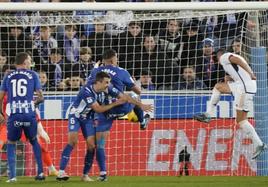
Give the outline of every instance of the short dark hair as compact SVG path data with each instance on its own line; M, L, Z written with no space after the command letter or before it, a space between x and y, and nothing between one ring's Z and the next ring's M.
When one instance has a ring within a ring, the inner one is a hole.
M109 50L105 50L102 56L102 59L105 60L110 59L115 56L116 56L116 51L113 49L107 49Z
M17 54L15 60L15 64L18 65L22 65L27 58L28 58L29 54L26 52L21 52Z
M107 78L111 79L110 75L108 73L104 72L100 72L96 74L95 83L99 81L101 81L105 78Z
M140 27L141 27L141 23L138 21L131 21L128 25L128 26L137 25Z
M152 76L152 72L149 70L142 70L141 73L141 75L145 75Z
M226 49L222 48L218 49L216 52L216 54L221 53L223 54L226 53Z

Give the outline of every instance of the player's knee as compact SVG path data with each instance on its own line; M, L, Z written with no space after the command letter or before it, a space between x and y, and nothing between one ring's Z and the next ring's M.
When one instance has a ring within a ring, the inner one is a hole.
M76 139L69 139L68 142L69 145L73 147L75 147L77 144L78 140Z
M223 92L221 91L225 88L224 87L222 83L218 83L213 87L216 89L221 92Z
M91 151L92 151L96 148L95 144L90 142L91 143L87 143L87 149Z
M105 139L106 138L102 137L101 138L97 140L97 148L100 149L104 149L105 147Z

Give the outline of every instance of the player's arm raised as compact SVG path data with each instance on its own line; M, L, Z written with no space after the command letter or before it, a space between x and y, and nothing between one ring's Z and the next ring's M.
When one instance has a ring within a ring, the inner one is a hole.
M248 72L251 77L252 80L256 80L256 77L249 65L247 63L243 63L243 61L239 58L235 56L230 56L229 59L229 61L233 64L239 65L241 67L247 72Z

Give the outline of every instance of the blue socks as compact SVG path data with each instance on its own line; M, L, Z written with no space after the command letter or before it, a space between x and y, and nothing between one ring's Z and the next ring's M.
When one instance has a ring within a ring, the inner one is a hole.
M138 119L141 124L144 120L144 114L143 110L136 106L135 105L134 109L133 109L138 118Z
M38 175L42 173L43 173L43 166L41 152L41 148L37 140L37 138L33 139L35 140L30 140L30 142L32 146L33 150L37 165L38 171Z
M86 175L87 175L91 168L93 163L95 153L95 149L91 150L87 150L85 157L84 164L83 174Z
M106 159L105 152L104 148L101 148L97 147L96 152L96 158L101 172L104 171L106 171Z
M15 177L16 177L16 168L15 170L16 164L16 155L15 151L16 147L16 144L12 144L8 143L7 146L7 155L8 159L9 175L9 179L11 179Z
M71 145L67 144L64 149L61 156L60 166L60 170L65 170L66 167L68 163L70 157L71 151L72 153L73 147Z

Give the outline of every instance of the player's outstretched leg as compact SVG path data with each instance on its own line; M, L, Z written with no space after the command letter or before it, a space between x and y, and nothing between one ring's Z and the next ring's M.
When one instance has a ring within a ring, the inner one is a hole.
M140 128L141 130L145 130L147 127L150 121L150 116L149 114L145 114L144 116L144 111L140 108L138 106L134 106L133 110L137 117L139 122L140 122ZM132 92L131 91L130 96L133 98L137 100L138 100L139 96L138 98L138 95Z
M256 132L254 128L247 119L244 120L239 122L240 127L243 131L244 132L250 136L253 142L254 147L256 147L255 152L253 154L252 159L256 159L267 147L267 145L261 141L261 140Z
M212 91L212 94L208 103L207 108L205 113L201 113L197 114L194 115L193 118L194 119L201 122L208 123L211 121L211 115L215 112L216 108L217 105L220 100L221 94L222 93L230 93L231 91L228 84L226 83L217 83L214 87Z

